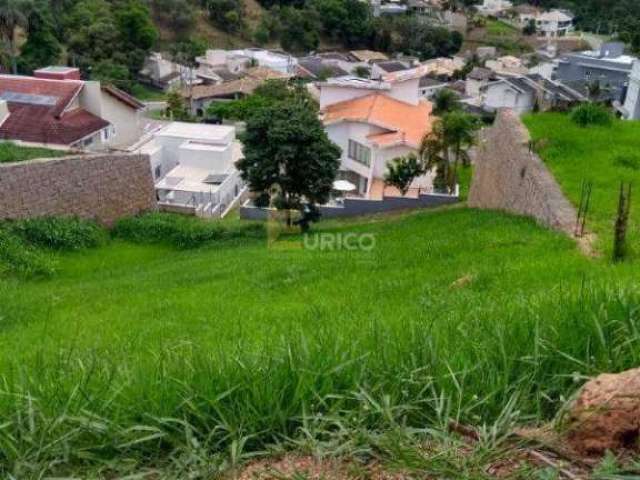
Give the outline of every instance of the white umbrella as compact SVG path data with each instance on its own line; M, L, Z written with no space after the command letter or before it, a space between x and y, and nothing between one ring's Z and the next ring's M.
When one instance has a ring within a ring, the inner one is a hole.
M348 192L356 190L356 186L350 182L345 180L338 180L333 182L333 190L340 191Z

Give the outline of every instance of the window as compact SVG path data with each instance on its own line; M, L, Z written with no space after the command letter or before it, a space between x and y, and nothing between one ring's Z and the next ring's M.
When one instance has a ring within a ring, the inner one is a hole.
M159 165L155 167L155 171L154 173L155 179L158 179L161 175L161 166Z
M349 158L369 167L371 163L371 152L369 148L353 140L349 140L348 149L348 156Z

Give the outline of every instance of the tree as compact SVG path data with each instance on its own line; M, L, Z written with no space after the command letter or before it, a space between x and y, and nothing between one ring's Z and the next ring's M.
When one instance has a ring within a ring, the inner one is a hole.
M401 192L404 197L408 191L410 186L414 179L425 173L424 167L422 163L415 154L412 153L406 156L395 158L392 161L387 167L387 171L384 176L385 184L396 187Z
M95 64L95 65L91 70L91 79L100 81L105 84L113 85L126 91L131 91L132 85L133 83L129 71L126 66L115 63L111 60L103 60Z
M183 97L178 90L172 90L167 93L166 99L167 105L167 113L169 117L173 120L178 121L191 121L191 116L188 110Z
M444 88L437 91L434 97L434 114L439 115L450 112L460 109L460 104L458 99L458 95L453 91L447 88Z
M470 162L468 156L467 149L474 144L476 131L480 128L480 122L473 116L463 112L453 112L445 115L434 123L432 131L426 135L422 142L419 152L426 172L436 167L436 175L433 186L439 189L445 189L452 193L455 189L458 167L460 163L467 166Z
M245 121L253 116L261 109L272 106L279 102L286 101L291 102L300 101L317 111L317 105L308 92L303 86L290 86L284 80L273 80L269 80L258 86L252 94L242 99L225 102L214 102L209 105L207 112L208 116L237 120L241 120Z
M462 111L456 111L445 114L442 119L443 129L446 144L452 149L454 157L454 172L460 163L465 166L470 166L470 161L467 150L475 144L477 130L480 128L480 123L477 117Z
M291 102L280 102L259 110L247 121L246 130L242 137L244 156L237 164L244 180L248 183L250 190L264 198L269 195L273 207L289 211L293 209L303 210L306 204L312 205L326 203L330 195L340 162L340 149L329 140L315 110L301 100ZM287 223L291 226L291 218L288 212Z
M296 52L307 52L317 49L320 39L319 35L320 27L320 21L315 10L309 9L298 9L291 7L285 7L280 10L279 16L280 22L280 29L279 33L281 46L287 51Z
M61 56L62 49L60 44L56 38L50 13L45 5L41 4L30 13L28 17L28 38L21 50L21 54L17 62L19 71L26 74L30 74L36 69L56 64Z
M529 36L535 35L537 30L536 27L536 23L534 19L530 19L523 29L523 34Z
M12 72L15 74L18 72L17 61L16 29L19 27L28 28L28 16L33 4L28 0L0 0L0 35L5 51L10 59Z

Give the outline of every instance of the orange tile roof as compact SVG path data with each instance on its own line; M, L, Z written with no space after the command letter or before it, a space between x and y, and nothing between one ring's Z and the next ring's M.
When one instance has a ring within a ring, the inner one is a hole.
M373 143L381 147L387 147L399 144L406 144L415 148L419 146L423 137L431 131L433 120L431 103L423 99L416 105L406 103L380 93L374 93L365 96L350 100L339 102L325 107L322 118L325 124L337 123L343 121L362 122L372 124L389 131L368 136Z

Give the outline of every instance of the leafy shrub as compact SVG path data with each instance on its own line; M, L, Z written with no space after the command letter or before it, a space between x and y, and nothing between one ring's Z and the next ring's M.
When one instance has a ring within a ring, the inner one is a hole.
M9 230L27 242L35 246L59 250L77 250L96 247L103 243L105 236L105 231L94 222L73 217L42 217L17 221L9 224Z
M634 170L640 170L640 155L634 154L628 154L626 155L619 155L614 158L614 164L617 166Z
M612 115L606 107L593 103L584 103L571 110L570 117L572 121L581 127L587 127L591 125L595 125L606 126L612 124Z
M112 232L114 236L138 243L168 243L178 248L188 249L197 247L211 241L244 238L259 238L264 236L264 226L257 224L249 224L232 227L228 227L218 222L208 222L196 218L164 213L150 213L139 216L123 218L117 222Z
M48 276L53 274L55 270L53 260L43 252L27 244L19 237L13 234L8 230L0 228L0 274L7 273L15 274L26 277L43 276Z

